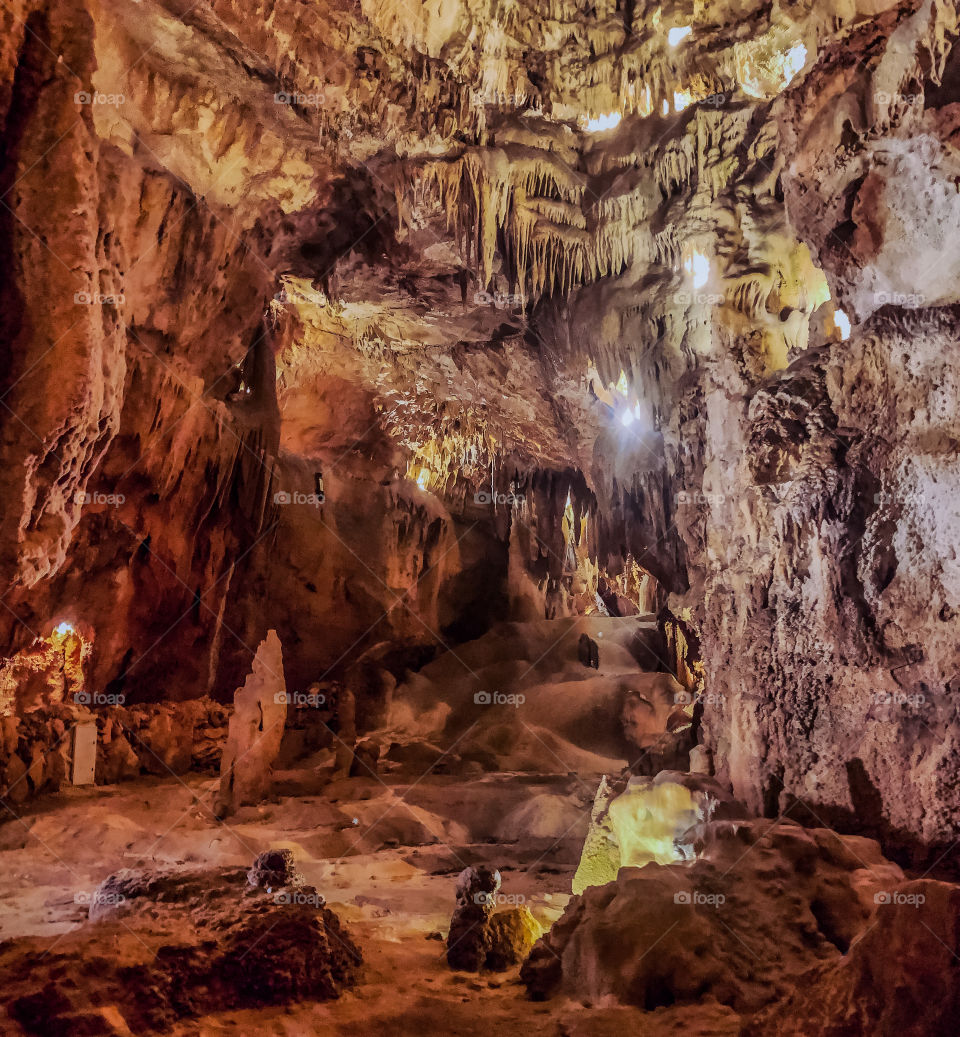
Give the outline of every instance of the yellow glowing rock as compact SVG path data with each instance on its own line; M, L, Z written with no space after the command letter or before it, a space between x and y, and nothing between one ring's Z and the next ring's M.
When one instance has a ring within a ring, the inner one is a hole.
M610 813L614 831L620 843L621 867L638 867L653 861L662 864L685 859L684 854L677 849L675 839L697 822L698 810L692 792L680 784L664 783L637 788L630 786L624 794L610 802Z
M653 784L650 780L633 778L619 795L604 776L596 794L590 825L572 887L574 894L581 894L587 887L614 882L621 867L639 867L652 862L667 864L688 859L678 846L677 839L703 816L703 810L698 796L682 785L671 782Z
M616 793L610 786L604 776L597 791L591 815L591 820L578 867L573 880L572 890L577 896L590 886L603 885L615 880L619 871L621 858L619 843L613 829L612 820L609 815L609 806Z

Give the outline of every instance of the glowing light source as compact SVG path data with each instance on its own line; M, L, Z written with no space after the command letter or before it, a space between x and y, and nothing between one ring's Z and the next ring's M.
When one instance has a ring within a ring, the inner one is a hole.
M784 86L788 85L791 80L800 72L806 63L807 55L807 51L805 45L801 42L791 47L784 57L783 66Z
M632 410L627 409L621 413L621 422L625 427L629 427L635 419L635 416Z
M668 99L664 98L662 102L662 115L665 116L669 115L670 109Z
M695 249L690 256L684 261L683 266L687 273L692 275L693 281L693 287L696 289L702 288L708 281L710 273L710 265L707 257Z
M686 109L693 102L693 98L690 92L682 90L680 91L674 91L674 110L679 113Z
M564 511L564 519L568 524L571 531L573 530L574 515L570 493L568 489L568 493L566 499Z
M422 490L426 490L429 484L429 480L430 476L428 471L422 468L415 478L418 485Z
M74 633L74 627L69 623L65 621L57 625L54 631L57 635L64 636Z
M668 42L671 47L675 47L684 39L691 35L692 31L692 26L672 27L668 32Z
M848 341L851 331L851 324L849 318L842 309L836 309L834 313L834 325L840 331L841 341Z
M611 112L587 120L585 128L591 132L595 132L609 130L614 128L620 123L622 116L620 112Z

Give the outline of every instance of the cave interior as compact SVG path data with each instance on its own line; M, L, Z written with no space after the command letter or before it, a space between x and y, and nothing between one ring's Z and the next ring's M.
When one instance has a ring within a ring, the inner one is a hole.
M0 24L0 1035L14 1037L269 1037L440 1034L571 1037L954 1037L960 1005L960 8L947 0L3 0Z

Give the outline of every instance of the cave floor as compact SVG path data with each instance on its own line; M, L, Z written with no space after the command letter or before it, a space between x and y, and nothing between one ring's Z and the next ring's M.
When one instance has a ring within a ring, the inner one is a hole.
M364 964L358 984L337 1001L222 1013L182 1021L170 1032L181 1035L248 1034L491 1034L609 1035L631 1033L729 1034L737 1032L737 1017L717 1005L664 1009L652 1014L615 1006L528 1001L517 971L476 975L452 972L446 963L444 939L453 907L455 875L468 864L491 863L502 869L504 894L520 895L542 923L551 924L566 905L599 774L539 774L495 773L470 781L445 775L341 779L307 792L318 781L315 770L280 774L277 800L243 811L226 825L209 813L218 781L193 774L180 779L143 779L123 785L78 789L34 803L19 819L0 825L0 899L5 937L43 951L55 937L58 951L93 960L109 940L111 953L141 958L152 951L140 937L103 924L81 926L87 911L85 895L117 869L181 865L196 867L246 866L265 848L293 848L306 881L317 888L363 948Z

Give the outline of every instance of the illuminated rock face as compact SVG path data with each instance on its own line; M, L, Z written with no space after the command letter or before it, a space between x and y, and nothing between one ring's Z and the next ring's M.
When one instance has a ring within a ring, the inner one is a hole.
M707 789L708 780L700 790L693 784L669 780L669 772L664 772L661 780L634 778L624 781L602 779L592 808L591 821L579 866L573 880L573 892L578 895L588 888L615 881L621 868L641 867L651 862L665 865L691 859L694 855L691 833L697 823L709 819L717 800Z

